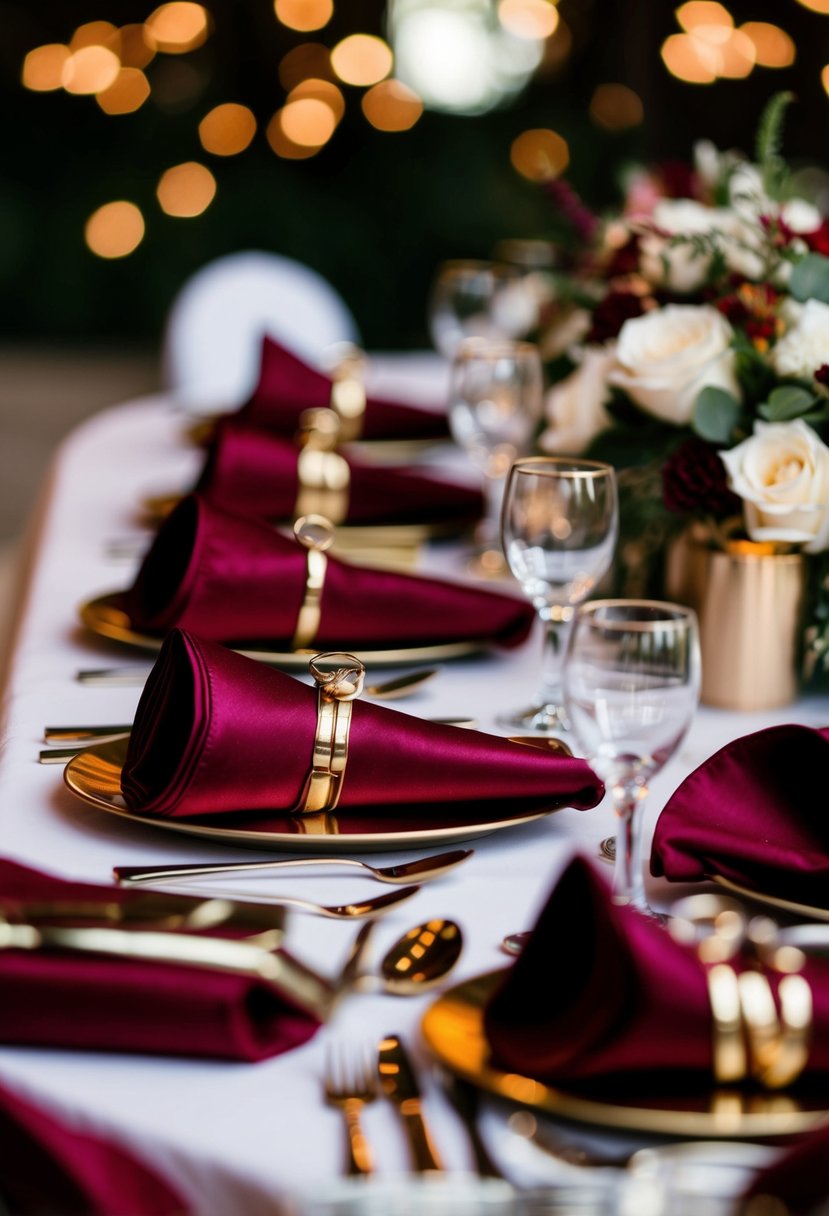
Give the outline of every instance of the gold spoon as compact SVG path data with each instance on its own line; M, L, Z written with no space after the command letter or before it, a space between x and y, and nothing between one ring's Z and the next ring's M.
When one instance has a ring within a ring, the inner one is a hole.
M414 882L421 883L440 877L471 856L474 850L455 850L385 867L374 867L363 861L347 857L325 858L319 857L189 864L152 866L115 866L113 872L116 880L123 885L145 884L191 876L297 867L342 865L356 867L368 872L372 877L384 883L399 884Z
M364 695L385 700L397 699L407 695L438 673L439 668L423 668L394 677L387 680L365 685L363 691ZM85 684L94 685L127 686L144 684L151 669L142 667L111 668L79 670L76 674L77 681ZM47 731L52 732L71 731L79 728L63 727L48 727Z
M383 990L388 994L400 996L413 995L433 987L445 978L458 961L463 947L461 927L453 921L436 918L414 927L402 936L387 952L380 965L380 980ZM362 977L357 986L363 989Z

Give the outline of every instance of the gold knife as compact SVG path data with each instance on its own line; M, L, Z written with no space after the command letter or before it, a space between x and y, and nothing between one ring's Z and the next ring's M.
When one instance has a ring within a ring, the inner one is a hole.
M408 1053L399 1037L395 1035L390 1035L381 1040L378 1051L378 1069L380 1084L385 1095L397 1108L403 1120L408 1137L415 1169L419 1172L442 1171L444 1167L433 1144L422 1115L420 1089Z

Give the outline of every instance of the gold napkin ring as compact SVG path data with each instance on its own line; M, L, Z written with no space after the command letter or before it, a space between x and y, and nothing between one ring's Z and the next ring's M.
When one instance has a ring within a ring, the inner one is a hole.
M306 581L303 601L298 614L291 647L295 651L307 649L311 646L319 629L321 618L321 602L328 562L326 552L332 545L334 538L334 528L330 521L321 515L313 514L299 517L292 527L296 538L307 550L306 563Z
M739 975L738 980L742 1016L749 1049L751 1075L763 1084L778 1051L780 1040L780 1025L771 985L766 975L760 971L746 970Z
M812 1023L813 1001L811 988L805 977L799 974L787 974L781 980L778 987L781 1030L777 1051L763 1078L764 1085L768 1088L783 1088L793 1083L803 1071L808 1061Z
M712 1019L712 1055L714 1076L718 1083L730 1083L742 1080L746 1077L747 1063L741 1016L740 992L736 973L728 963L721 962L707 969L706 976Z
M350 442L359 438L362 432L366 407L366 396L364 384L364 360L360 351L355 347L349 347L347 351L335 366L332 374L331 407L340 420L340 438L342 442Z
M352 713L352 702L362 691L365 675L365 668L362 662L350 654L331 652L316 655L309 661L309 670L318 687L317 723L312 760L312 768L306 783L302 811L307 814L333 810L339 802L348 756L348 744Z
M340 440L340 424L338 416L332 409L305 410L300 417L299 452L297 463L298 492L294 510L294 518L315 514L323 515L336 525L344 521L348 513L350 482L350 468L343 456L335 449Z

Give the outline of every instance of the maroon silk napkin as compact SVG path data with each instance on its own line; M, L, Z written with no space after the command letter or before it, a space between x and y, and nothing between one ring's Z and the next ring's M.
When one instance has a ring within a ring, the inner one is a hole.
M265 641L289 651L306 586L306 551L298 542L279 533L265 521L231 514L194 495L182 500L163 524L122 604L135 631L163 633L176 624L209 639L226 642ZM511 648L526 639L535 615L530 605L511 596L419 576L363 568L329 557L321 604L321 622L314 642L318 649L398 647L480 639Z
M829 1199L829 1124L824 1124L785 1152L757 1175L743 1197L744 1203L755 1200L755 1206L745 1206L745 1216L757 1215L782 1216L787 1213L791 1216L825 1216Z
M674 881L698 881L718 874L762 893L829 908L829 826L824 795L829 764L829 728L817 730L796 724L769 728L730 742L688 776L668 801L657 823L652 850L651 871Z
M0 950L0 1043L232 1059L254 1061L274 1056L306 1042L318 1027L316 1020L270 986L249 977L173 965L57 951ZM112 887L67 881L0 859L0 899L20 901L76 900L110 903L135 896Z
M286 438L226 419L217 427L196 489L215 504L229 510L280 520L292 518L298 494L297 447ZM401 468L362 464L349 456L350 486L346 523L353 525L384 524L436 524L459 528L478 520L483 510L482 495L478 490Z
M187 817L237 812L236 822L256 819L252 812L294 808L300 800L311 763L316 726L317 691L299 680L181 630L169 632L139 701L122 776L122 792L130 810L144 814ZM342 818L353 808L372 808L392 815L394 807L422 808L432 816L465 803L483 820L508 818L558 803L585 808L597 805L604 787L584 760L553 754L474 731L435 724L364 701L353 702L348 761L337 815Z
M77 1130L35 1104L0 1085L0 1203L16 1216L184 1216L190 1208L149 1164L136 1158L132 1152L109 1138Z
M495 1062L501 1067L547 1082L581 1088L598 1088L625 1080L635 1094L711 1073L711 1018L705 974L692 948L677 944L660 924L625 906L614 905L609 887L583 858L574 858L557 882L526 946L485 1010L485 1030ZM813 988L815 1030L809 1069L829 1069L829 963L809 959L803 972Z
M271 431L293 438L296 433L300 415L305 409L329 407L331 400L332 381L330 377L311 367L267 335L263 341L259 381L250 400L237 412L236 417L248 425ZM419 439L448 438L449 433L447 420L444 414L395 401L369 396L366 401L361 437L366 439L415 438Z

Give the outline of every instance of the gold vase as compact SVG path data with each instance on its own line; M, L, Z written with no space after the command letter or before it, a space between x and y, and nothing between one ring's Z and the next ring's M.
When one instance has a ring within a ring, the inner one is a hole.
M699 618L702 665L701 701L710 705L733 710L763 710L787 704L797 697L799 681L800 643L807 563L800 553L780 552L775 544L737 540L728 541L725 549L711 547L705 532L697 526L683 534L669 549L666 570L667 595L694 608Z

